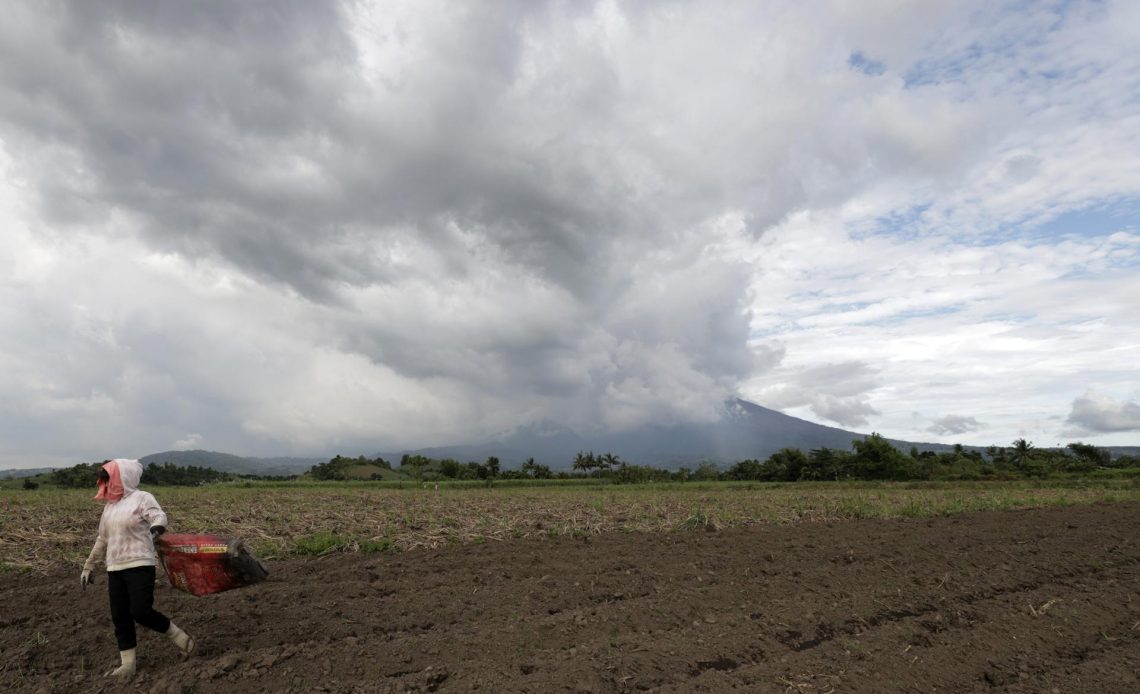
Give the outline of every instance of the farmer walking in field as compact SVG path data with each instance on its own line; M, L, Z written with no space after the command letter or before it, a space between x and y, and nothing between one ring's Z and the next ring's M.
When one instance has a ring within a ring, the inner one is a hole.
M136 489L144 469L139 461L131 459L114 459L105 462L98 474L98 492L94 498L105 501L95 543L83 567L80 584L84 588L94 582L93 571L98 560L104 560L107 570L110 609L122 665L106 674L124 679L134 674L136 667L136 635L135 622L155 631L166 634L183 653L190 654L195 648L195 640L166 617L152 608L157 564L154 543L165 530L167 517L152 494Z

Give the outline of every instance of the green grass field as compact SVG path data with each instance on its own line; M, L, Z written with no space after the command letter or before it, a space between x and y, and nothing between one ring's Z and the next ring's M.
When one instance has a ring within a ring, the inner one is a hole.
M243 538L262 559L344 552L404 551L417 548L528 537L583 536L605 532L688 532L750 524L834 521L873 517L900 518L1048 506L1140 500L1140 485L1134 477L1006 482L934 483L797 483L775 484L718 482L619 486L581 481L484 485L479 483L428 484L377 482L301 483L240 483L195 487L150 487L168 514L171 532L210 532ZM92 544L101 508L90 490L10 489L0 490L0 571L41 570L65 564L80 565Z

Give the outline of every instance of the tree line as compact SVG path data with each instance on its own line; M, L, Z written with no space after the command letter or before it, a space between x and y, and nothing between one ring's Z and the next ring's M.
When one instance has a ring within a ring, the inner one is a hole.
M876 480L970 480L1045 477L1055 473L1084 473L1100 468L1140 467L1140 459L1135 456L1112 457L1107 450L1079 442L1070 444L1064 449L1038 449L1025 439L1018 439L1008 447L992 446L983 451L956 445L948 452L919 451L915 446L906 454L878 433L853 441L850 452L825 447L805 452L797 448L783 448L764 460L752 459L741 460L723 470L713 461L701 463L695 468L668 469L628 463L613 453L577 452L568 471L554 471L530 458L517 470L503 470L498 457L490 457L483 463L433 459L417 455L404 455L398 471L417 480L573 479L596 478L621 483L734 480L749 481Z
M162 465L152 462L144 466L139 485L170 486L196 486L240 479L279 479L270 477L253 475L241 475L219 471L213 468L190 465L180 466L166 461ZM48 480L53 485L68 488L95 488L97 481L97 475L104 463L99 461L91 463L81 463L71 467L55 470L50 473Z
M1038 449L1022 437L1007 447L992 446L983 451L956 445L949 452L920 451L913 445L907 455L878 434L852 441L852 451L821 448L806 453L796 448L785 448L771 455L766 461L752 460L740 461L721 474L720 479L770 481L832 480L971 480L1046 477L1055 473L1087 473L1099 468L1126 468L1140 466L1140 460L1134 456L1120 456L1114 459L1107 450L1079 442L1070 444L1064 449Z
M956 445L948 452L919 451L915 446L906 454L877 433L854 441L850 452L825 447L805 452L797 448L784 448L765 459L744 459L723 469L709 460L691 468L670 469L629 463L612 453L577 452L569 470L554 470L530 458L517 469L504 469L499 458L491 455L483 462L436 459L414 454L404 454L396 467L383 458L337 456L310 469L309 477L319 480L344 480L352 478L349 470L363 466L397 471L404 477L421 481L444 480L480 480L492 484L495 480L592 478L620 483L671 482L728 480L749 481L874 480L966 480L1040 478L1057 473L1086 473L1098 469L1140 467L1140 457L1124 455L1113 458L1106 449L1079 442L1069 444L1063 449L1041 449L1022 437L1007 447L991 446L983 451ZM160 486L194 486L235 480L266 479L291 480L297 476L279 477L226 473L208 467L180 466L167 462L160 465L153 462L145 466L140 484ZM56 486L74 488L94 488L102 462L80 464L51 472L47 481ZM372 474L371 479L381 479L382 475Z

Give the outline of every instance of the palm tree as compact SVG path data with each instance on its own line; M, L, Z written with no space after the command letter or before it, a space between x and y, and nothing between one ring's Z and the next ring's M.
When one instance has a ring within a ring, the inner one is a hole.
M1015 466L1019 471L1024 471L1031 455L1032 443L1023 438L1019 438L1012 443L1013 448L1012 453Z
M595 457L592 452L586 453L579 451L575 456L572 466L574 470L581 470L587 473L593 469L597 464Z

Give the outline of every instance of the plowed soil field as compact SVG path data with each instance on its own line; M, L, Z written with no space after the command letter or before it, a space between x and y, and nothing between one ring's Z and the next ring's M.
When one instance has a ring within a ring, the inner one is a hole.
M156 604L199 639L199 651L187 660L161 635L140 631L139 674L124 688L102 677L117 661L102 574L94 589L80 590L77 569L0 574L0 690L38 692L394 692L415 691L464 692L1140 692L1140 503L1119 503L897 520L862 520L654 534L604 534L583 539L525 539L393 554L345 555L270 563L271 578L256 586L198 599L175 591L161 577Z

